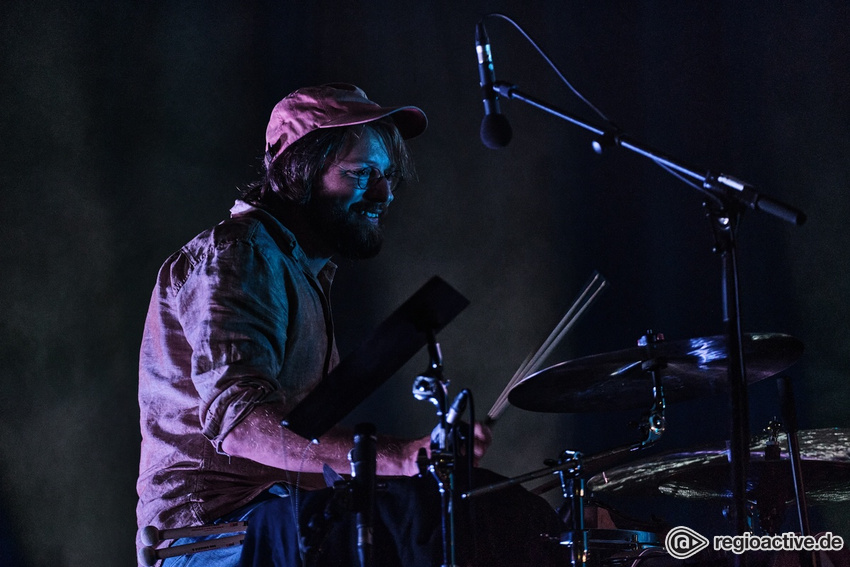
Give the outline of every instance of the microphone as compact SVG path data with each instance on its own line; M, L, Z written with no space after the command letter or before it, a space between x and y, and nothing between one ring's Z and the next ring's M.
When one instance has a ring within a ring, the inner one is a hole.
M447 425L451 426L465 410L467 403L469 391L468 389L464 389L456 396L451 406L446 415L446 421Z
M506 117L501 113L497 95L493 87L495 76L489 39L482 21L476 24L475 41L478 63L480 88L484 107L484 116L481 123L480 132L481 139L485 146L492 149L497 149L507 146L512 136L512 129Z
M437 425L432 431L431 436L431 444L432 450L442 450L448 448L457 439L456 435L449 436L455 423L464 412L470 395L470 390L465 388L456 396L446 413L445 428L442 423Z
M354 445L349 455L356 513L357 551L361 567L371 567L373 560L373 525L376 483L376 446L377 440L375 426L370 423L361 423L354 427Z

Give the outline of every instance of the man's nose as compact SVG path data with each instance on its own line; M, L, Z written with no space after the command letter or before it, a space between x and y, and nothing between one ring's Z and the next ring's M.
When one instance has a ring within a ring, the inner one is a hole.
M394 198L394 196L389 182L386 177L382 176L370 183L368 190L364 194L365 198L371 201L389 204Z

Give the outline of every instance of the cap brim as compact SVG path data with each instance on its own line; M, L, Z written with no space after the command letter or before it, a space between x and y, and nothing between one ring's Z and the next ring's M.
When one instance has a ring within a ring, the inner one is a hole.
M382 118L389 117L393 120L403 139L413 138L423 133L427 127L427 117L422 110L414 106L390 107L381 107L365 106L357 111L349 111L344 118L331 121L319 125L320 128L326 128L357 125L371 122Z

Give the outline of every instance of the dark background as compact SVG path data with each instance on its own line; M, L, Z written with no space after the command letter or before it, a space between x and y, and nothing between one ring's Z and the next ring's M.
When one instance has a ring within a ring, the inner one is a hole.
M547 362L629 348L649 327L676 339L722 334L719 266L698 192L625 149L595 155L586 132L516 101L502 103L516 135L506 150L487 150L477 138L481 112L473 40L474 25L483 14L499 11L513 16L544 47L578 89L632 136L687 163L737 176L806 211L810 221L800 229L763 214L745 214L739 232L744 331L789 333L806 342L805 356L791 370L803 429L850 426L848 371L850 269L846 220L850 207L850 10L843 0L816 2L400 2L258 1L159 2L5 1L0 8L0 149L2 192L0 211L0 565L130 565L134 562L135 484L138 463L137 352L149 294L161 261L195 234L224 217L238 190L258 174L266 119L276 100L297 87L333 81L355 82L380 104L417 104L429 114L429 132L411 143L421 180L398 196L391 210L388 241L380 257L361 263L342 262L333 294L340 345L345 353L433 274L439 274L471 300L471 305L439 336L453 392L472 388L480 415L486 412L524 357L542 341L592 273L599 269L612 284ZM629 411L560 416L507 408L484 465L510 476L534 470L566 448L591 453L635 440ZM498 77L572 113L597 121L506 21L487 20ZM373 420L381 432L420 435L435 423L434 409L410 396L412 379L429 361L423 351L347 420ZM657 450L674 451L706 443L721 446L729 436L728 402L722 397L670 405L668 431ZM708 532L730 533L718 502L699 504L658 498L639 510ZM779 410L774 379L750 387L752 431L758 433ZM814 509L813 528L850 537L847 515L841 503Z

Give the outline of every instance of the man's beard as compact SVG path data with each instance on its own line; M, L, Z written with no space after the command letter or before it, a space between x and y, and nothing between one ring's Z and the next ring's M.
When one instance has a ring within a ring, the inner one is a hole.
M384 239L382 218L377 225L371 223L356 205L350 209L336 200L315 196L306 204L306 212L315 231L334 252L347 259L364 259L374 257L379 253Z

